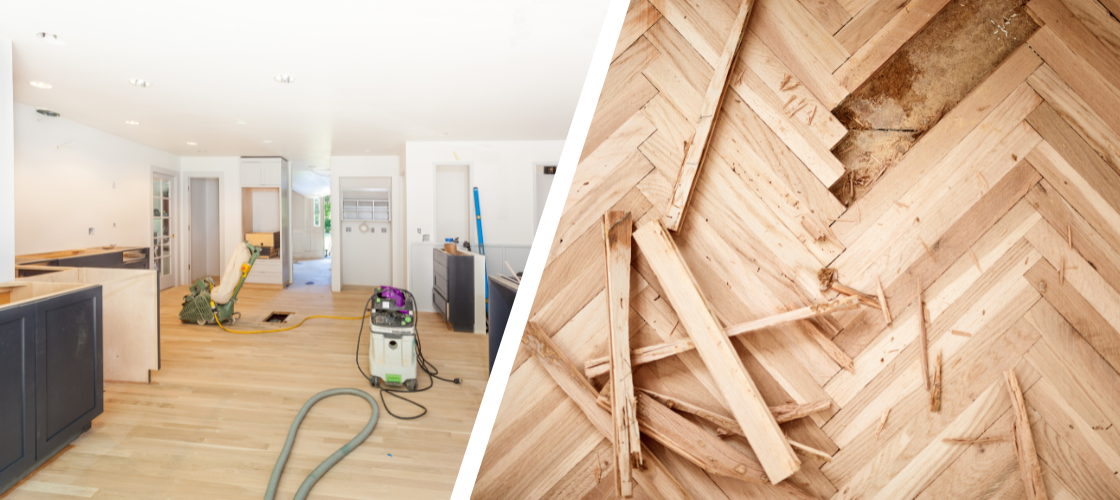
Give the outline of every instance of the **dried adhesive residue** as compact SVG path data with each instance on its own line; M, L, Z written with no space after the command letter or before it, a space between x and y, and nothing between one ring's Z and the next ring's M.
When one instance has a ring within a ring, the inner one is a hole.
M1039 28L1025 11L1026 0L953 0L921 31L895 53L887 63L860 88L839 105L834 113L851 132L832 150L848 170L830 189L846 206L863 195L884 172L901 159L917 140L995 70L997 66Z

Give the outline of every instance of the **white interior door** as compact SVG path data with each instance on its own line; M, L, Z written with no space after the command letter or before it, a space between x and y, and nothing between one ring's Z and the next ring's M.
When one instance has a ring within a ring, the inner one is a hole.
M189 266L189 276L191 283L205 276L218 277L220 273L220 245L218 185L218 178L190 178L188 189L190 200L190 210L188 224L188 234L190 239Z
M458 238L462 241L471 241L470 227L472 216L471 192L469 182L469 165L436 165L435 191L435 230L436 242L442 242L449 238ZM477 247L472 240L472 248Z
M175 253L172 243L174 236L172 220L174 216L174 178L169 175L158 173L153 173L152 180L152 245L151 254L155 268L159 270L161 290L177 286L177 279Z

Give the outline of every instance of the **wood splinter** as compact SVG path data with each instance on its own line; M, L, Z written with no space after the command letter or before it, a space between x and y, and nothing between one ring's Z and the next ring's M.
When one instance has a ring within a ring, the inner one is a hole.
M994 436L982 438L946 438L942 440L945 443L952 444L975 445L980 445L1001 442L1011 441L1014 437L1010 435L997 435L999 436Z
M891 410L889 407L883 414L880 421L875 433L875 437L878 438L881 433L884 429L887 423L888 419Z
M878 296L878 300L881 306L882 311L886 324L889 325L892 323L892 317L888 306L887 301L881 281L878 275L876 275L876 281Z
M942 379L941 364L942 356L939 351L936 358L936 363L934 369L934 375L931 396L931 411L935 413L939 412L941 407Z
M927 331L926 331L922 284L920 278L917 281L917 301L919 318L920 360L921 362L922 376L927 391L932 391L929 369L929 363Z
M602 223L605 246L607 283L608 317L610 328L609 346L610 354L609 358L612 418L614 427L613 443L615 458L616 495L626 498L633 497L632 470L643 466L630 357L629 334L631 237L632 221L630 212L610 211L603 215Z
M714 68L713 76L709 83L700 111L700 119L694 131L694 143L688 149L677 177L670 202L663 219L665 226L672 231L679 231L690 201L691 194L697 180L719 116L721 104L726 93L733 65L745 34L749 19L755 0L742 0L737 16L734 21L720 57Z
M1024 483L1026 498L1030 500L1043 500L1047 498L1038 457L1035 448L1025 402L1014 370L1005 371L1005 377L1014 413L1013 430L1016 452L1021 476Z

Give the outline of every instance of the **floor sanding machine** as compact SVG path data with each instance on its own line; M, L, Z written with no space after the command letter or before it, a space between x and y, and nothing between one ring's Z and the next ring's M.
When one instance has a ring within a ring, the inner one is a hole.
M379 387L384 383L404 386L409 391L415 391L417 386L417 363L415 306L411 295L400 289L389 287L379 287L372 298L373 304L369 319L370 338L369 349L369 359L370 379L373 387Z

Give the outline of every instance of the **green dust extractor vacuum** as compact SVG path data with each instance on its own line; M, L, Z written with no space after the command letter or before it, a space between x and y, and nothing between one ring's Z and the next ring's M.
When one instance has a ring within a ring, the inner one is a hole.
M260 254L260 248L245 242L234 253L228 261L219 285L215 288L213 281L208 276L197 280L190 288L190 295L185 295L179 318L184 322L194 322L201 325L218 321L227 324L233 324L241 313L234 313L234 304L246 277Z

